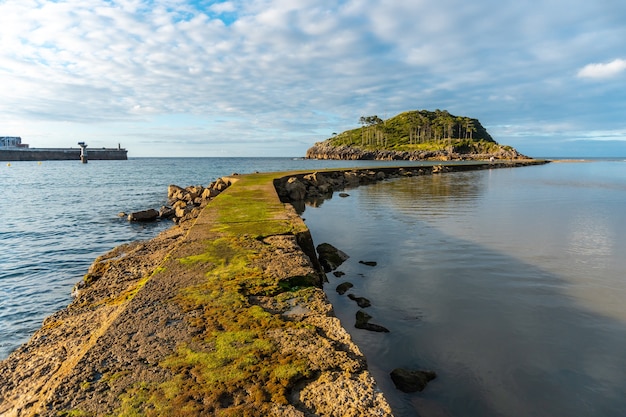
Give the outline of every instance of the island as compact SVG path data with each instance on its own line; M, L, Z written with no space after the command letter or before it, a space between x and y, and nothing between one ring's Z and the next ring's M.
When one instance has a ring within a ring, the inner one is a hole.
M501 145L496 142L478 120L465 116L455 116L444 110L415 110L404 112L386 120L376 116L361 116L359 120L361 127L345 131L313 145L306 153L307 159L371 160L434 160L447 161L451 160L530 159L510 146Z

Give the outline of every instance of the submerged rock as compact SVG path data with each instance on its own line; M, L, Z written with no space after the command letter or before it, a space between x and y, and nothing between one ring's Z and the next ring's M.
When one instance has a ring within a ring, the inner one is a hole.
M349 282L345 282L343 283L338 285L336 288L337 293L341 295L345 294L349 289L353 287L353 284Z
M434 371L424 370L409 370L401 368L395 368L390 374L392 380L395 384L396 388L406 393L409 393L418 391L422 392L428 383L428 382L436 378L436 374Z
M355 328L378 332L383 332L388 333L389 331L388 329L380 325L369 323L369 320L373 318L367 313L361 310L356 313L356 319Z
M367 266L371 266L372 267L377 266L377 262L373 261L364 261L360 260L359 263Z
M358 306L362 308L366 308L371 306L371 304L370 300L364 297L359 297L352 295L354 294L350 294L349 293L348 298L356 302Z
M330 244L326 243L321 243L323 244L318 245L316 249L318 253L320 263L324 269L325 272L329 272L334 270L338 268L343 262L349 258L349 256L340 250L336 248Z
M128 216L128 221L152 221L156 220L159 216L159 212L154 209L147 209L149 210L144 210L131 213Z

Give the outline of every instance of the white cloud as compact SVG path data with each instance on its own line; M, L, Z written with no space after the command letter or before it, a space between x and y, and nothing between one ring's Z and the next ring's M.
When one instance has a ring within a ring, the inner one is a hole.
M235 4L231 2L228 1L220 3L215 3L208 8L216 13L232 13L236 11L237 10Z
M556 0L531 8L489 0L470 2L459 0L368 0L299 0L231 0L223 2L201 2L185 0L0 0L0 126L12 126L18 135L30 132L48 141L65 139L54 131L35 132L29 127L58 122L99 125L113 122L121 137L147 138L136 133L142 126L148 132L157 120L172 114L189 116L188 122L202 124L197 137L221 138L237 147L238 137L284 140L286 148L293 145L292 136L302 137L354 127L361 114L389 114L413 108L447 108L456 114L487 115L499 124L515 124L519 116L567 118L569 114L584 114L602 124L605 106L619 106L615 101L597 100L602 105L591 112L573 106L590 106L591 94L602 95L601 86L577 86L577 91L562 80L570 69L595 60L594 56L616 50L626 37L626 29L612 12L607 19L595 2ZM585 70L595 74L626 65L622 59ZM212 123L225 116L231 123ZM175 140L176 128L167 140ZM180 143L185 144L185 135L181 133ZM71 125L77 131L85 126Z
M622 59L616 59L612 61L607 63L596 63L588 64L578 71L578 77L583 78L588 78L599 79L610 78L615 76L626 70L626 60Z

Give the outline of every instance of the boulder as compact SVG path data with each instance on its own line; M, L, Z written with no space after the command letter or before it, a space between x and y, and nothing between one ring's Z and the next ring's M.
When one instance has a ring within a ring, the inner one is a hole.
M221 192L216 189L210 188L206 188L202 194L202 196L201 194L202 199L207 200L216 197Z
M230 186L230 182L225 181L223 178L218 178L215 182L211 183L210 188L211 188L220 192L224 190Z
M185 205L180 206L179 204L179 206L175 206L175 215L177 218L181 218L183 217L191 211L191 209L189 206Z
M149 210L145 210L131 213L128 216L128 221L152 221L156 220L159 216L159 212L157 210L153 209L147 209Z
M326 273L334 270L338 268L343 262L349 258L349 256L340 250L336 248L330 244L326 243L321 243L323 244L318 245L316 249L318 254L320 263Z
M204 190L204 188L203 187L198 185L199 186L190 186L186 187L185 191L187 192L188 196L188 201L192 201L201 196Z
M349 282L345 282L343 283L338 285L336 288L337 293L341 295L345 294L349 289L353 287L353 284Z
M327 184L328 183L327 179L321 174L316 172L315 173L309 174L304 176L303 179L314 185L318 186Z
M359 263L368 266L375 267L377 264L377 262L373 261L364 261L360 260Z
M369 314L359 309L356 314L356 319L355 328L362 329L377 332L383 332L388 333L389 331L388 329L382 326L368 322L373 318Z
M172 206L173 209L176 210L180 208L183 208L187 206L187 203L183 200L177 200Z
M285 185L285 189L289 198L293 201L297 201L304 200L307 193L307 189L305 185L296 177L290 177Z
M166 206L162 206L159 211L159 217L167 219L169 219L175 216L175 210L171 207Z
M168 186L168 199L172 201L177 200L184 199L185 189L183 188L173 184Z
M362 308L366 308L371 306L371 302L367 298L354 296L353 294L348 294L348 298L356 302L359 307Z
M392 380L395 384L396 388L406 393L409 393L423 390L430 381L436 378L436 373L428 370L409 370L401 368L395 368L390 374Z

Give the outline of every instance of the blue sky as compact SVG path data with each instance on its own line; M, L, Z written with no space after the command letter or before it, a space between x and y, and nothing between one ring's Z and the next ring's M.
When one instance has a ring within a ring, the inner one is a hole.
M34 147L74 146L81 139L93 147L123 145L131 156L302 156L308 147L334 133L358 126L360 115L391 116L410 109L446 109L453 114L478 118L499 143L508 144L531 156L626 156L626 3L622 0L548 0L528 2L493 0L346 0L342 1L308 0L189 1L177 0L0 0L0 136L20 136Z

